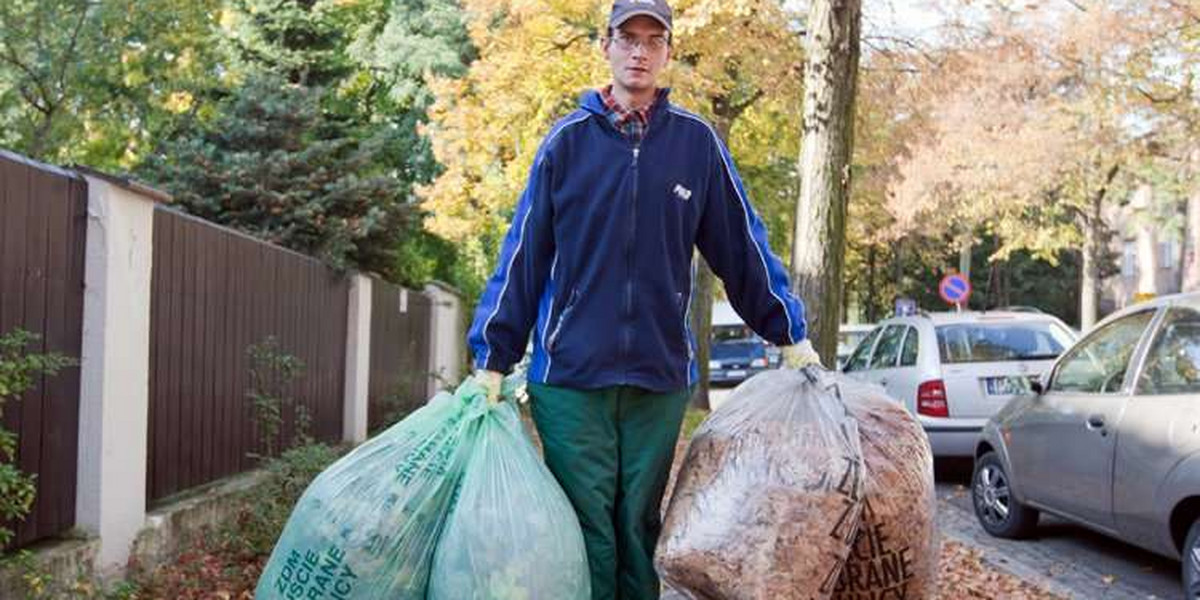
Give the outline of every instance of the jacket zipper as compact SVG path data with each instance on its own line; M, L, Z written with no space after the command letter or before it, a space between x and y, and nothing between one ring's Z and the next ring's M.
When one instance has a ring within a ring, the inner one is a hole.
M627 261L627 277L625 293L625 311L626 321L622 327L622 363L627 365L627 355L632 351L632 320L634 312L633 302L634 298L634 255L636 235L638 179L638 160L640 152L640 141L633 144L632 151L632 181L631 204L629 216L629 232L626 249Z

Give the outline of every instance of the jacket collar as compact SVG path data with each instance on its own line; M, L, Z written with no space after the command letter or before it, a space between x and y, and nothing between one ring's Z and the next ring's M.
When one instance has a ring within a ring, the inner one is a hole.
M602 117L607 114L607 108L599 91L595 89L589 89L583 93L580 99L580 107L590 112ZM659 116L664 112L669 104L670 88L664 88L655 101L652 112L651 122L658 120Z

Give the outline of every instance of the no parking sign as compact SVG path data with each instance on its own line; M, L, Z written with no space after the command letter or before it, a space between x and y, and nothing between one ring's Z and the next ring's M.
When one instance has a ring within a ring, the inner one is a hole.
M970 283L964 275L955 273L945 276L941 281L939 285L939 294L943 300L952 305L960 306L965 305L971 294L972 288Z

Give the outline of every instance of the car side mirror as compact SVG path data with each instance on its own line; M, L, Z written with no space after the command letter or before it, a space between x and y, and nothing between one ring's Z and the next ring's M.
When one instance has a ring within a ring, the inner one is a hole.
M1043 385L1040 381L1030 381L1030 388L1033 393L1038 396L1042 395L1045 391Z

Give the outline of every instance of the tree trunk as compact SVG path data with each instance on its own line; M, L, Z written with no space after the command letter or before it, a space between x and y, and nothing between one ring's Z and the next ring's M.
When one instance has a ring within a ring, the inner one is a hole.
M692 406L706 411L711 408L709 401L709 363L711 355L713 293L716 278L704 258L697 252L694 257L695 275L693 282L691 314L691 327L697 342L695 358L698 364L699 378L692 399Z
M852 154L855 99L860 46L861 0L815 0L810 8L806 46L803 137L800 161L801 191L797 204L792 256L793 281L808 310L809 334L825 365L835 365L837 339L843 283L846 207L851 183L850 161Z
M37 132L31 141L27 151L31 158L48 162L52 162L52 157L44 155L51 140L51 133L53 129L55 111L52 109L42 113L41 119L37 127Z
M697 343L695 358L698 364L699 378L692 399L692 407L704 410L710 410L709 394L710 390L709 377L709 364L711 353L713 293L716 281L715 275L702 256L697 251L693 257L695 277L693 283L691 306L691 327ZM732 126L732 118L718 115L714 122L714 126L722 142L728 143L728 136Z
M875 243L868 244L867 255L867 280L866 285L867 297L865 303L865 320L869 323L875 323L879 318L880 306L878 296L878 288L876 284L877 256Z
M1185 229L1183 235L1182 261L1180 290L1185 293L1200 289L1200 191L1196 191L1189 196L1186 205Z
M1004 305L998 301L1000 293L1000 275L998 267L998 263L991 263L988 270L988 276L986 290L983 291L983 296L979 303L985 310L991 309Z
M1183 242L1181 266L1181 276L1180 289L1183 293L1200 289L1200 189L1193 189L1186 203L1185 229L1182 236ZM1192 152L1190 157L1191 167L1194 173L1200 166L1200 150Z
M1000 274L1001 304L1005 306L1012 306L1013 302L1013 285L1012 278L1009 277L1009 269L1012 264L1012 258L1000 264Z
M1101 197L1093 197L1088 210L1084 225L1084 243L1081 273L1080 308L1080 331L1087 331L1095 324L1099 316L1099 297L1100 277L1099 262L1101 237Z
M959 257L958 272L970 282L971 275L972 241L968 233L961 238L959 246Z
M1136 238L1137 278L1135 299L1155 296L1159 295L1158 276L1159 241L1155 226L1144 226L1137 229ZM1143 184L1135 191L1135 195L1142 195L1147 212L1153 214L1153 188L1148 184ZM1137 200L1131 204L1138 205Z
M1099 318L1100 276L1100 261L1102 246L1105 241L1102 217L1102 206L1109 186L1119 171L1121 165L1115 164L1109 168L1101 186L1091 195L1083 218L1084 244L1081 269L1080 286L1080 330L1085 332L1091 328Z

